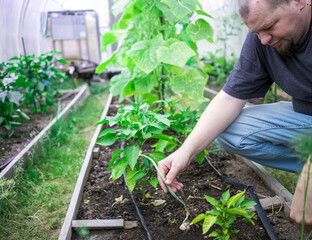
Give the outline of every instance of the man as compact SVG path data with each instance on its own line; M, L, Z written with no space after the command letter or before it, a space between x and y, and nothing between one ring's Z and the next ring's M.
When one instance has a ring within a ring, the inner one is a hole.
M242 19L250 31L247 36L242 49L240 57L227 82L221 91L209 104L196 126L180 148L165 159L159 162L158 166L166 178L164 183L158 175L159 183L163 190L167 193L166 183L175 191L180 190L184 185L176 180L177 175L185 170L193 158L215 139L225 149L241 155L251 160L267 166L294 172L302 170L295 192L291 208L291 217L298 225L302 224L304 192L304 181L307 175L308 164L297 161L296 153L291 149L291 139L300 135L312 133L312 44L311 5L310 1L304 0L238 0L239 12ZM284 102L254 106L243 108L248 98L263 97L274 81L286 92L292 96L292 102ZM305 222L306 230L312 230L312 169L311 171L305 215Z

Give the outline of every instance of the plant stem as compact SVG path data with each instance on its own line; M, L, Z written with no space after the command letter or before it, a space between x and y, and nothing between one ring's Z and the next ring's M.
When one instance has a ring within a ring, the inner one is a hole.
M303 210L302 221L301 234L301 238L302 240L304 239L304 235L305 219L305 213L306 205L307 195L309 184L310 175L311 165L310 158L311 160L311 154L310 154L307 160L308 168L307 176L306 180L304 196L304 201Z
M186 211L186 217L183 222L184 223L188 220L189 216L189 211L187 206L173 191L169 185L167 185L168 190L174 198L175 198L182 204L183 204L184 207ZM146 158L151 161L155 168L159 174L163 181L165 181L165 178L158 167L154 160L147 156L143 154L140 155Z

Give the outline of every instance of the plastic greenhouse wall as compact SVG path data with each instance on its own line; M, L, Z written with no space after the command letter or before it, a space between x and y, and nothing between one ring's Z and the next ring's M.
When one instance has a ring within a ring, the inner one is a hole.
M100 35L111 29L114 19L109 10L112 5L112 0L90 0L86 1L76 0L0 0L0 62L6 61L10 58L24 53L23 42L24 40L25 50L27 55L34 54L39 54L50 50L44 29L44 23L47 11L83 10L94 10L98 13L99 21ZM229 9L234 12L236 8L236 0L200 0L205 11L214 17L210 22L214 28L217 36L218 30L221 23L217 20L219 15L229 16L229 12L223 12L222 7L226 5L230 5ZM239 54L244 38L247 32L243 26L239 35L231 38L229 42L230 48L237 55ZM200 42L198 46L200 54L204 55L209 51L214 51L223 46L217 43L215 44L208 44L205 42ZM103 53L101 57L102 62L112 54L112 50L110 47L107 52Z

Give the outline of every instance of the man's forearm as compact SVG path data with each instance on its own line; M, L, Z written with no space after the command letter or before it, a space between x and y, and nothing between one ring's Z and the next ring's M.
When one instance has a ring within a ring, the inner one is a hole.
M196 156L200 152L209 144L221 133L234 121L240 113L246 102L247 101L234 98L229 95L223 91L219 91L221 92L213 99L204 112L193 130L181 147L192 157Z

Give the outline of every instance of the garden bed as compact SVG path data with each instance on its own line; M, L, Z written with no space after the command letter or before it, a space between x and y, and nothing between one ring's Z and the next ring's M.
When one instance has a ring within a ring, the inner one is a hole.
M87 84L85 84L77 91L66 99L59 101L59 108L57 113L53 112L56 110L51 109L46 113L34 114L30 115L31 119L30 121L25 121L23 125L15 128L11 130L11 136L7 137L4 128L0 128L1 137L5 139L1 143L1 149L0 166L2 167L0 170L0 178L10 179L13 175L13 168L18 166L19 163L23 163L22 166L25 167L27 157L35 153L35 150L40 146L39 142L43 140L45 135L49 132L52 126L60 119L66 117L71 110L83 101L89 93Z
M139 226L131 229L107 230L92 230L87 238L93 236L97 239L147 239L147 235L138 217L123 179L119 179L114 182L110 179L110 172L106 171L114 148L120 148L120 143L116 143L109 147L100 146L100 156L91 163L85 163L83 176L79 177L70 207L59 239L84 239L76 232L71 229L72 220L121 219L128 222L137 221ZM210 239L202 235L201 224L192 226L190 231L182 231L178 228L185 216L184 207L169 194L164 194L162 189L147 188L148 193L146 202L141 203L141 193L136 190L134 194L152 239ZM240 190L223 182L206 162L200 165L194 161L189 168L179 177L184 185L183 191L178 195L183 198L190 209L191 219L211 207L204 199L205 194L219 199L222 193L229 189L232 196ZM246 184L254 186L259 198L273 198L276 194L271 192L252 169L246 165L236 160L234 155L221 151L209 155L213 163L221 173ZM272 225L279 239L298 239L300 235L299 229L286 217L281 209L272 209L267 214ZM242 230L235 236L239 239L270 239L265 230L257 214L254 218L255 226L245 222L237 224L234 228ZM90 145L89 152L93 150L95 135ZM147 145L145 151L150 152Z

